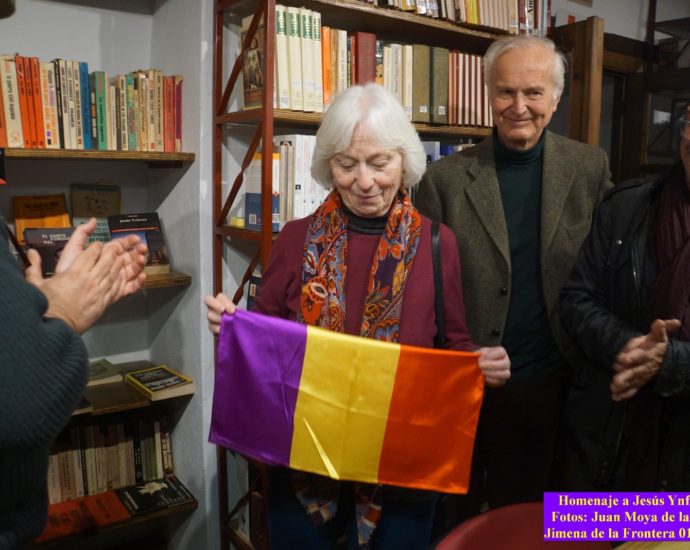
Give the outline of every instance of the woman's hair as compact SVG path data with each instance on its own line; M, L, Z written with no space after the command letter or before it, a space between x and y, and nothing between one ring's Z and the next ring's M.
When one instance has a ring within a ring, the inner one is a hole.
M386 149L398 151L402 155L403 169L403 178L402 187L407 188L414 186L419 182L426 168L426 154L417 132L396 97L382 87L373 83L362 85L355 85L340 93L328 109L316 135L316 143L311 166L311 174L321 185L328 189L332 187L333 179L329 161L335 155L344 151L350 147L354 132L357 127L379 146Z
M552 55L553 62L552 69L552 74L554 90L553 100L556 101L561 95L564 87L566 67L566 60L563 54L557 50L553 41L547 38L527 35L517 35L512 37L496 40L490 45L485 54L483 60L485 81L490 94L493 92L494 65L497 59L503 54L509 51L524 48L535 48L539 47L543 48Z

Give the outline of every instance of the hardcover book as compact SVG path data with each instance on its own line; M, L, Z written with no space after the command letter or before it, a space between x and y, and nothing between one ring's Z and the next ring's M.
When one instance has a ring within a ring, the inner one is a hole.
M159 365L153 367L127 373L124 377L126 382L145 395L152 401L162 400L185 395L190 395L194 393L196 389L195 384L193 380L171 369L165 365Z
M54 275L56 266L63 249L67 243L75 228L66 227L68 228L30 228L24 229L23 235L25 244L28 248L33 248L38 252L41 258L41 266L43 277L49 277Z
M244 93L244 109L250 109L260 107L262 103L264 60L262 48L263 42L264 24L262 18L259 22L255 33L243 53L243 71ZM252 15L245 17L242 21L241 35L243 43L253 17Z
M24 244L24 230L28 228L69 228L70 224L65 195L61 194L32 196L13 196L12 201L16 235L20 241L20 244Z
M49 507L47 522L43 532L35 541L42 542L72 534L94 529L130 519L130 514L113 490L102 493L83 497L53 504Z
M148 254L147 263L143 271L150 275L166 274L170 272L170 264L168 251L158 214L154 212L138 213L107 216L111 239L121 238L131 234L137 234L143 243L148 245Z
M163 478L115 490L115 492L126 509L133 517L163 509L167 509L189 503L194 502L194 498L188 490L176 477L171 475Z

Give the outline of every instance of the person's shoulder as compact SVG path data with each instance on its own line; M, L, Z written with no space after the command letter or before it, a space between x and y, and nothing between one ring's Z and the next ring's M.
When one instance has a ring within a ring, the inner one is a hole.
M457 170L472 163L480 154L482 150L487 145L477 144L478 145L467 146L461 150L454 152L435 161L427 166L427 172L432 174L447 173L457 174Z
M628 200L637 197L646 196L650 191L654 182L640 178L636 178L621 183L613 187L606 192L602 200L605 202L610 202L620 200Z
M456 237L452 230L446 224L438 222L442 250L446 251L446 246L452 245L453 248L457 246ZM424 215L422 215L422 229L424 232L428 231L430 236L433 222L431 219Z
M307 217L291 220L286 223L280 231L276 239L273 249L278 245L278 247L283 247L290 246L291 243L296 242L301 246L304 244L304 241L312 216L307 216Z
M549 131L547 134L547 139L551 141L560 151L563 151L570 155L575 154L581 156L591 156L593 155L600 156L605 152L600 147L578 141Z

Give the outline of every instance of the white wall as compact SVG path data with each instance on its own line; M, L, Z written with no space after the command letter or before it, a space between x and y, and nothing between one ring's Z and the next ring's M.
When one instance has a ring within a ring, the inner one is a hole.
M123 209L156 209L160 214L171 249L173 267L192 276L192 285L185 289L160 289L125 299L106 314L105 319L84 335L92 356L124 354L114 360L147 357L167 363L196 379L198 391L186 408L173 434L175 470L199 501L199 507L180 527L170 548L218 548L219 540L215 447L207 442L213 381L213 341L206 327L202 297L212 291L211 222L211 102L213 17L213 0L124 0L103 2L99 0L18 0L15 15L0 22L0 53L16 53L48 60L58 57L89 62L89 70L104 70L112 75L154 66L169 74L183 74L183 150L197 154L195 162L181 170L168 168L147 170L138 164L116 162L30 161L8 161L7 169L8 184L0 188L0 214L7 216L11 194L66 192L70 182L93 182L106 177L123 188Z
M649 0L593 0L591 9L579 2L568 0L552 0L552 14L557 16L556 26L567 23L568 14L575 15L578 21L594 15L601 17L605 20L605 32L624 36L640 40L645 40L647 15ZM690 3L686 0L657 0L657 21L676 19L690 16Z

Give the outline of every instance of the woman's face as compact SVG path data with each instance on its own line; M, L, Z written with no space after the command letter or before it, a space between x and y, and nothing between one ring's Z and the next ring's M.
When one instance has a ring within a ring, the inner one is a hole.
M363 132L356 127L349 148L333 156L329 162L335 186L347 208L357 215L366 218L385 216L388 212L402 183L402 156L399 152L379 147Z

